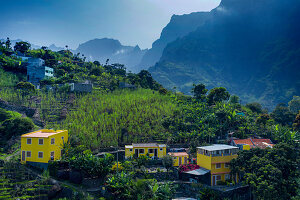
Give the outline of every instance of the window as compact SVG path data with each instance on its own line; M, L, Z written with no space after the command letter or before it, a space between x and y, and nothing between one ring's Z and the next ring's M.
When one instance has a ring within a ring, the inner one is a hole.
M26 157L31 157L31 151L27 151L26 153Z
M225 174L225 180L229 180L230 178L230 174Z
M64 137L62 135L61 139L64 140Z
M229 163L225 163L225 168L229 168L230 164Z
M43 145L44 143L44 139L39 139L39 145Z
M144 152L144 149L139 149L139 154L144 154L145 150Z
M176 157L172 158L175 160L178 158Z
M51 138L51 144L55 144L55 138Z
M220 181L221 179L221 175L217 175L216 178L217 181Z
M151 154L154 153L154 149L148 149L148 153L150 154L151 152Z
M38 158L43 158L43 152L38 152Z
M129 149L130 152L134 151L132 150L134 149Z
M31 138L27 138L27 144L32 144L32 139Z
M162 147L161 149L160 147L160 151L163 151Z
M220 169L221 167L221 163L217 163L216 165L216 169Z

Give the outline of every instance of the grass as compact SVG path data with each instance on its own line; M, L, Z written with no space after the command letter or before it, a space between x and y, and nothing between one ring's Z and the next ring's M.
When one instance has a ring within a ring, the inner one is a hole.
M4 71L1 67L0 69L0 87L12 87L16 85L20 80L21 78L22 80L23 76L22 77L22 78L21 77L14 73Z

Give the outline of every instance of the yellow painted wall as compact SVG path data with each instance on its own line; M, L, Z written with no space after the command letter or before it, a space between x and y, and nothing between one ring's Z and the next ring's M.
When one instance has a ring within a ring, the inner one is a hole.
M243 150L250 150L250 145L243 145Z
M157 147L136 147L131 149L133 150L131 151L130 152L130 148L125 148L125 156L126 158L131 157L133 157L135 153L135 149L144 149L144 153L142 154L139 153L139 157L141 155L145 155L149 154L150 157L153 157L154 155L154 153L149 153L149 149L157 149L157 157L161 158L166 155L166 147L161 147L163 148ZM160 150L161 148L162 150L162 151Z
M64 142L68 142L68 131L66 130L62 132L54 135L48 138L35 138L31 138L32 141L31 144L27 144L27 139L30 137L21 137L21 162L24 163L27 161L31 162L35 162L48 163L48 162L51 158L50 156L50 152L54 151L55 153L55 157L54 155L55 160L57 160L61 158L61 152L63 141L61 137L64 137ZM43 145L39 145L38 141L40 140L38 139L42 139L44 140L44 144ZM25 161L22 161L22 151L25 151ZM43 158L38 158L38 152L43 152ZM51 144L51 138L55 138L55 144ZM27 151L31 151L31 157L27 157Z
M179 166L179 157L181 157L182 161L182 164L184 164L184 158L186 157L187 161L186 165L187 163L188 165L188 156L171 156L173 157L173 166Z
M211 170L211 166L212 168L211 163L212 161L210 160L212 160L210 156L208 156L197 153L197 165L199 165L199 166L209 170Z
M211 170L211 184L213 184L213 176L216 175L221 175L221 180L224 181L225 181L225 174L229 174L230 172L230 168L225 168L225 163L230 163L230 162L232 159L237 157L237 155L222 156L218 156L212 157L197 153L197 165L206 169ZM216 164L219 163L221 164L221 168L216 168Z

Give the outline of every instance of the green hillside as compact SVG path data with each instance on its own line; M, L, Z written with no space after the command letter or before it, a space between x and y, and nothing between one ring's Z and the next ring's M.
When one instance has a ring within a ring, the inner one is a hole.
M117 139L119 137L119 143L144 142L154 141L167 139L165 130L162 125L162 119L171 116L177 108L177 104L172 101L170 96L165 96L150 90L140 89L135 91L130 91L126 90L120 91L116 91L112 93L94 92L77 99L74 105L76 109L68 114L66 119L59 125L52 127L53 128L68 129L74 142L86 145L92 149L95 149L101 147L107 147L118 144Z

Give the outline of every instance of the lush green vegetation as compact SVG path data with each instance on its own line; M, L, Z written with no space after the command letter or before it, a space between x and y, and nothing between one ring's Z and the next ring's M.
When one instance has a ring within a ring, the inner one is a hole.
M6 143L6 140L10 139L13 135L18 136L27 132L33 129L34 125L31 119L27 118L22 118L22 115L16 112L8 111L5 110L0 108L0 142L1 146Z
M75 103L76 110L70 112L62 123L53 127L55 128L68 129L75 143L83 144L93 149L101 147L108 147L112 145L117 146L119 141L120 143L141 142L145 142L153 140L162 140L167 139L166 131L162 125L162 119L167 116L171 116L176 109L176 105L169 96L165 96L151 90L140 89L135 91L129 91L125 90L121 91L116 91L112 93L94 92L92 94L81 96Z
M267 200L276 199L291 199L297 195L297 190L299 186L297 183L299 176L298 166L300 159L299 151L299 147L295 144L286 144L283 143L275 145L273 149L262 149L256 148L249 151L240 151L237 159L231 160L231 168L233 174L237 173L244 174L241 179L244 183L249 184L254 194L256 199L263 199ZM299 199L299 193L298 196Z

